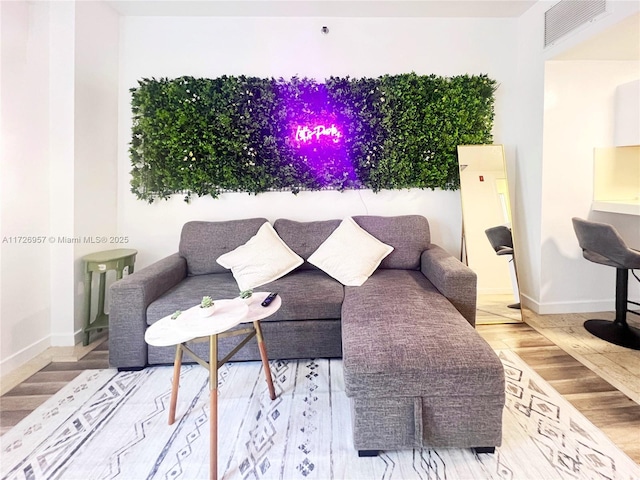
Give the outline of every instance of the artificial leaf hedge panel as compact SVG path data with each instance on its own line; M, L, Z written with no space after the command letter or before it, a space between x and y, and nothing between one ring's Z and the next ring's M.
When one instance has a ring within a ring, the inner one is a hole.
M482 144L491 142L496 82L485 75L444 77L411 73L368 78L331 77L323 83L307 78L280 79L239 76L224 76L212 79L185 77L140 80L138 87L131 89L133 120L130 154L133 167L131 185L133 194L149 202L178 193L184 194L186 202L194 195L210 195L215 198L225 191L241 191L255 194L271 190L289 190L295 193L304 190L369 188L376 192L385 189L424 188L457 189L459 182L456 147L463 144Z

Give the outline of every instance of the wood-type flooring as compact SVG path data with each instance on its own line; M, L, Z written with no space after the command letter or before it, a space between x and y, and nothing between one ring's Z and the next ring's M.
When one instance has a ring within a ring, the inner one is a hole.
M490 319L476 328L494 349L507 349L516 353L595 425L605 433L636 462L640 464L640 406L637 402L640 397L640 352L613 346L594 338L582 331L582 323L589 315L584 314L562 315L537 315L524 310L526 324L513 319L505 320L513 323L498 323ZM82 371L86 369L108 368L108 338L104 336L92 343L91 347L76 361L53 361L7 390L6 385L0 398L0 429L2 433L10 429ZM486 317L486 312L479 312L478 318Z

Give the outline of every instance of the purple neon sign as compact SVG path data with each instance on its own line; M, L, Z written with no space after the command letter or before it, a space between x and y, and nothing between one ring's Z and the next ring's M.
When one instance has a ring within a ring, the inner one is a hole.
M334 123L329 126L321 125L310 126L304 125L298 125L296 128L295 137L295 141L307 144L314 141L326 140L325 139L334 143L338 143L342 135Z
M287 141L294 149L294 155L300 168L315 178L320 187L330 184L331 179L341 178L345 184L355 183L358 179L347 153L347 141L349 129L342 123L342 119L326 108L326 101L318 101L309 106L292 108L288 125L289 135Z

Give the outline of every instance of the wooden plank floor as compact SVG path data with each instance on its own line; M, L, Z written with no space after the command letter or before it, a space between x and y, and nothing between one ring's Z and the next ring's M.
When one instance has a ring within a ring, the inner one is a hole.
M102 369L109 368L108 359L108 338L103 338L96 341L99 345L76 362L64 361L52 362L0 397L0 432L3 434L15 425L62 388L84 370L89 369Z
M640 405L600 376L610 376L606 368L598 368L597 373L566 352L577 346L574 339L568 344L558 345L526 323L502 324L478 325L477 329L494 349L509 349L518 355L583 414L587 418L613 440L635 463L640 463ZM630 356L640 356L640 352L625 349L620 357L613 357L614 370L624 368L629 364L624 360ZM631 373L626 376L627 390L632 391L637 381ZM579 323L585 321L581 315L575 315L571 323ZM611 348L606 342L602 342L602 346L596 343L594 348ZM530 311L527 321L533 321ZM554 324L550 324L552 328L561 328ZM547 316L537 316L537 321Z
M636 462L640 463L640 405L632 400L538 331L526 323L490 324L478 325L477 330L494 349L508 349L516 353L592 422L603 431ZM53 362L0 397L0 426L2 433L11 428L82 371L86 369L108 368L108 340L103 339L101 344L77 362ZM622 354L633 357L640 352L627 351ZM600 373L605 372L607 367L600 367ZM583 321L578 315L574 321ZM612 357L614 365L617 357Z

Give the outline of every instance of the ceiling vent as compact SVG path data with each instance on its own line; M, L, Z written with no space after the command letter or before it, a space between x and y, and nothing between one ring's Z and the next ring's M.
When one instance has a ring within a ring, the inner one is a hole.
M562 37L573 31L579 27L592 21L601 14L606 13L607 0L562 0L545 12L545 33L544 44L546 48Z

